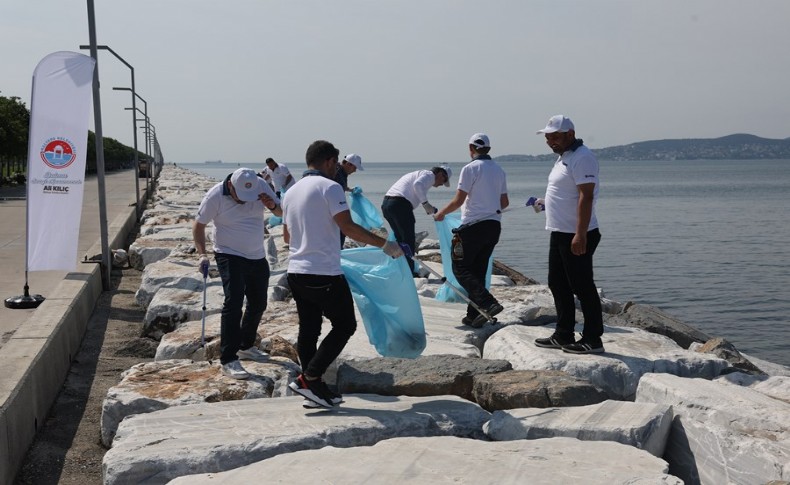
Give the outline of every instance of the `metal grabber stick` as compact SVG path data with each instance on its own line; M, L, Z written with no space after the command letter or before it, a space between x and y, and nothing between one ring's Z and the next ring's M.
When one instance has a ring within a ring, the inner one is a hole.
M497 322L496 318L490 315L472 300L458 288L449 282L446 277L441 275L426 264L421 264L421 267L425 268L449 287L459 296L477 311L486 318L487 321L493 324ZM400 243L401 248L408 257L413 257L411 250L407 244Z

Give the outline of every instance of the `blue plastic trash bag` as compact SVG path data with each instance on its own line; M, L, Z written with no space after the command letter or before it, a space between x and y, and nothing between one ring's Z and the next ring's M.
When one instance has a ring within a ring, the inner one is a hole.
M363 193L362 188L358 186L355 186L351 191L351 193L354 195L358 195Z
M443 272L446 278L446 281L437 292L435 299L442 301L456 303L467 303L459 295L448 286L449 283L461 291L464 295L469 295L466 291L458 282L452 270L451 242L453 237L452 229L456 228L460 226L460 216L457 212L445 216L444 220L435 222L437 232L439 236L441 257L442 257ZM493 254L489 261L486 277L486 288L490 288L490 284L493 266Z
M382 228L384 225L384 221L378 210L361 192L357 193L351 193L350 198L349 205L352 221L368 230Z
M275 227L281 224L282 224L282 218L278 216L273 215L268 218L268 223L269 227Z
M341 254L341 266L350 287L370 342L379 354L386 357L415 358L421 354L427 344L422 313L412 275L404 257L393 259L382 252L380 248L366 247L343 250Z

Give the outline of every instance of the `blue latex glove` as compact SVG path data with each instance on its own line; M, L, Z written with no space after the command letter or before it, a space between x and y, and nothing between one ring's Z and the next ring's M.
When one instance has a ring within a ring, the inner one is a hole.
M413 258L413 254L408 244L404 243L398 243L401 248L404 254L407 258Z
M205 279L208 275L209 267L210 266L210 262L207 256L206 255L202 255L199 261L199 266L198 264L199 271Z

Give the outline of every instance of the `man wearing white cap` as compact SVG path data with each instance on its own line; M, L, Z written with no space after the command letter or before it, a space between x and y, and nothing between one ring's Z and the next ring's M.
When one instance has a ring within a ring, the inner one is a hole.
M348 153L341 162L337 164L335 173L332 179L336 182L347 192L353 190L348 187L348 176L356 172L357 170L364 171L361 158L359 155L352 153ZM343 249L345 241L345 234L341 232L340 241L341 249Z
M448 165L444 164L427 170L418 170L403 175L386 193L381 207L383 215L390 225L397 241L406 244L410 247L412 254L416 254L415 218L413 211L418 205L422 205L427 214L432 216L438 210L428 202L427 193L431 187L450 186L449 182L452 172ZM408 258L409 267L414 275L414 262L412 258Z
M201 202L193 226L193 236L195 247L200 256L199 269L205 276L208 272L209 262L206 252L206 225L213 221L214 226L212 235L214 256L223 285L224 299L221 317L221 361L223 374L236 379L245 379L249 376L237 359L264 360L269 356L254 346L260 321L267 305L267 293L269 270L264 247L264 210L268 209L277 216L282 216L279 200L269 186L250 168L239 168L209 190ZM246 308L242 309L245 297L247 301Z
M491 148L489 137L482 133L476 133L470 139L468 145L471 162L462 168L459 177L457 192L451 201L434 215L435 220L442 221L446 215L461 207L461 225L454 231L460 238L462 255L453 258L452 264L453 272L460 285L467 291L469 299L491 316L499 313L504 309L486 288L485 281L489 261L498 242L501 231L501 211L509 205L505 172L494 162L489 154ZM461 322L479 329L488 319L471 305L467 305L467 314Z
M583 354L604 352L601 337L603 333L602 310L593 275L593 255L601 239L594 208L598 197L599 181L599 165L596 158L580 139L576 139L574 125L570 119L562 115L557 115L550 118L547 126L536 133L544 134L548 145L559 156L549 176L545 198L546 230L551 231L550 242L548 284L554 298L558 321L554 332L550 337L536 339L535 346L561 349L565 352ZM584 325L581 339L576 342L574 337L575 319L574 293L578 297L584 317Z

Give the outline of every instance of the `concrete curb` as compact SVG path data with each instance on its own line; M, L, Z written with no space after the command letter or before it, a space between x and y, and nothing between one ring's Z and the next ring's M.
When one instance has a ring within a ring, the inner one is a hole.
M35 312L35 319L31 319L30 325L18 329L7 343L0 348L0 370L6 377L0 390L0 485L11 484L37 432L44 424L51 406L59 393L68 373L73 356L78 352L90 317L103 290L100 265L94 264L87 267L84 272L73 272L68 274ZM116 217L108 227L109 246L113 249L122 248L129 234L136 225L136 211L133 204L129 210ZM102 254L100 241L92 246L87 254Z

